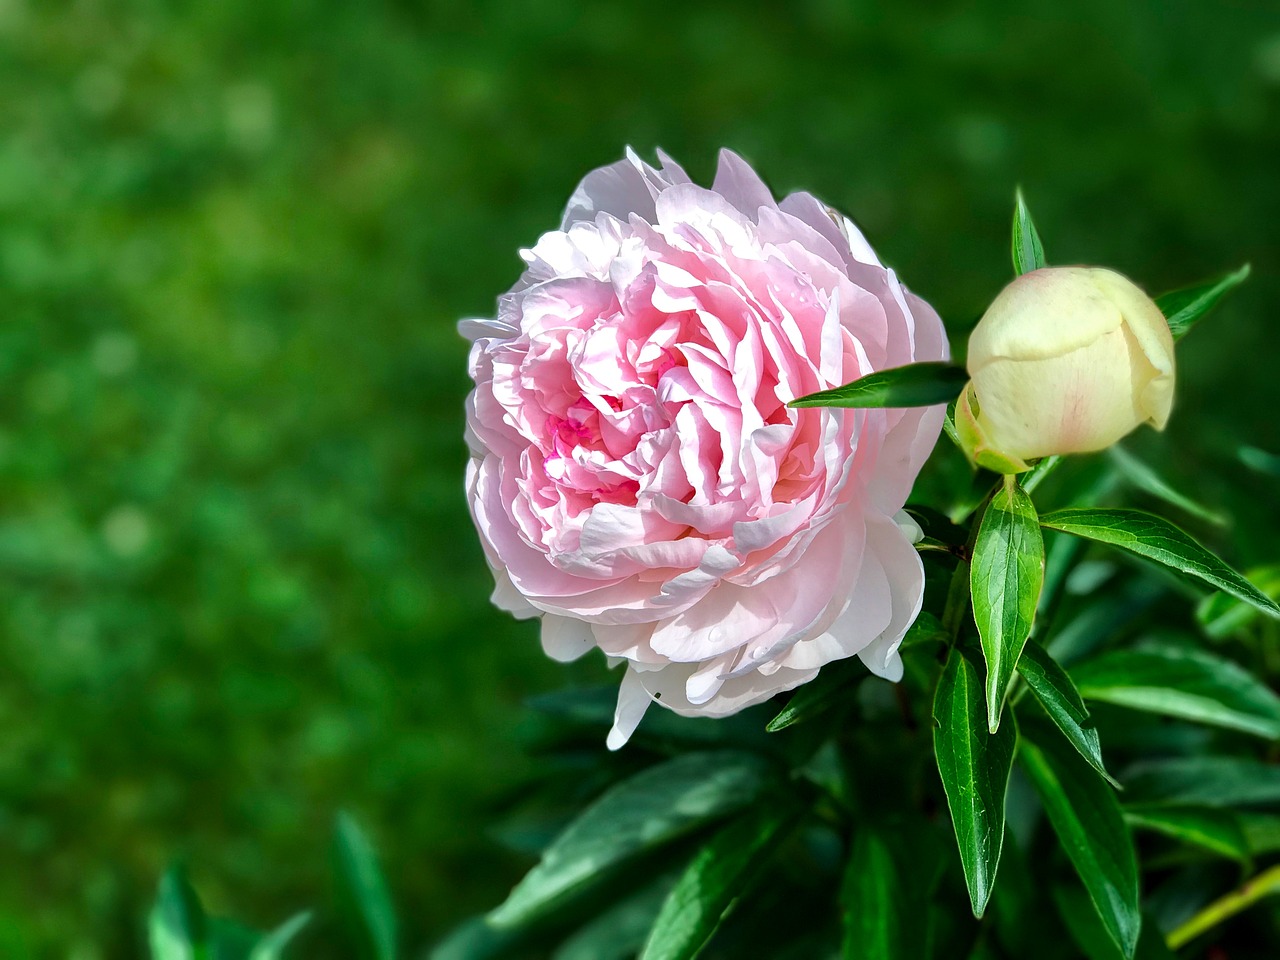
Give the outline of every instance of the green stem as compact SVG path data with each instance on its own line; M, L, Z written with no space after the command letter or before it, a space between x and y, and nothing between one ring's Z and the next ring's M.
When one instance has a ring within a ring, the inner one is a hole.
M949 639L949 647L954 645L958 638L971 602L971 559L979 527L991 499L999 488L998 484L989 490L979 505L970 515L970 527L966 544L958 554L959 561L949 586L942 619L942 625Z
M1237 890L1226 895L1210 904L1168 934L1167 943L1170 949L1176 950L1200 935L1271 894L1280 893L1280 864L1252 878Z
M953 645L958 637L970 602L970 563L965 559L960 559L950 583L942 619L942 626L948 638L948 644Z

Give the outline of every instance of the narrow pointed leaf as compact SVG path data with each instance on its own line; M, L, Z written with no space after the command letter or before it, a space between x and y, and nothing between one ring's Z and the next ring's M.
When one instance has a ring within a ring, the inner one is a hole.
M794 819L794 810L770 804L769 808L741 817L719 831L700 849L664 901L639 960L689 960L698 955L733 908L753 878L770 856Z
M836 663L823 670L817 678L799 688L787 704L765 727L768 732L777 732L820 715L853 697L859 682L867 676L866 668L843 669L843 663Z
M503 903L488 916L491 923L507 928L540 918L580 890L602 872L639 853L665 843L750 804L770 779L768 763L759 756L733 751L691 752L647 769L609 789L560 834L544 852L540 863L529 872Z
M1241 462L1254 471L1273 477L1280 477L1280 455L1253 446L1245 445L1238 448L1237 455Z
M1042 526L1115 546L1168 567L1190 578L1199 580L1249 603L1280 619L1280 607L1240 574L1175 525L1155 515L1127 509L1081 508L1061 510L1041 517Z
M1225 295L1245 280L1251 272L1250 264L1246 264L1239 269L1216 279L1167 293L1157 298L1155 302L1167 319L1175 340L1180 338Z
M1139 904L1137 862L1133 843L1114 791L1052 727L1026 725L1019 746L1019 760L1043 804L1048 819L1089 894L1100 919L1124 957L1133 958L1141 926Z
M842 386L811 394L792 401L787 405L794 408L815 407L918 407L946 403L955 400L969 377L964 368L941 362L924 362L878 371Z
M1020 189L1016 191L1012 238L1012 257L1015 274L1021 275L1046 266L1045 255L1040 237L1032 219Z
M1241 731L1268 739L1280 739L1280 697L1243 668L1218 656L1194 649L1165 646L1143 646L1138 648L1113 650L1073 667L1071 674L1083 698Z
M1208 636L1217 639L1222 639L1240 634L1256 621L1260 615L1256 607L1223 593L1214 593L1204 598L1197 607L1196 616ZM1280 598L1280 564L1270 564L1249 569L1245 574L1247 579L1273 600Z
M396 956L397 922L389 891L372 845L353 818L343 811L336 819L333 841L333 852L341 909L350 924L361 956L376 960L392 960Z
M175 866L166 871L160 882L155 902L149 916L148 929L152 960L209 960L208 922L197 895L180 867Z
M273 931L264 936L255 946L249 956L249 960L282 960L285 956L285 950L298 934L311 920L311 912L304 911L292 917Z
M981 918L990 897L1003 847L1006 793L1016 738L1012 723L993 734L988 732L981 681L975 668L959 653L953 650L938 683L933 706L935 756L949 807L974 915Z
M1280 766L1246 758L1214 756L1202 756L1143 762L1134 766L1123 775L1127 801L1136 804L1197 805L1219 808L1257 806L1280 807Z
M895 960L908 957L909 925L917 921L909 914L903 876L884 837L874 830L860 827L855 835L841 895L844 918L844 946L842 956L848 960Z
M511 957L521 955L518 951L523 944L527 931L506 929L500 930L490 926L482 914L472 917L453 928L424 954L423 960L507 960ZM605 958L601 960L622 960L622 958ZM630 960L634 955L634 950L625 960Z
M550 960L634 960L648 937L654 922L674 883L675 875L665 875L596 915L557 948ZM468 956L458 960L472 960Z
M974 547L970 578L973 610L987 667L986 692L988 727L992 733L998 729L1005 696L1019 657L1031 631L1044 577L1044 547L1035 508L1030 499L1013 478L1008 478L990 502L981 522Z
M1086 892L1080 888L1063 883L1053 886L1053 897L1070 937L1080 949L1087 960L1123 960L1122 954L1109 935L1093 907ZM1157 924L1145 916L1135 954L1135 960L1174 960L1174 955L1169 949Z
M1280 815L1246 811L1232 813L1239 824L1246 842L1248 852L1254 856L1260 856L1280 851Z
M1123 478L1138 489L1179 509L1186 513L1213 524L1222 525L1226 523L1225 517L1205 507L1171 487L1155 470L1119 446L1115 446L1109 449L1110 458Z
M1250 861L1249 846L1239 822L1231 812L1218 809L1201 807L1150 807L1138 805L1125 808L1125 818L1131 827L1156 832L1244 864Z
M1099 736L1081 696L1070 677L1045 649L1037 643L1028 643L1024 649L1017 669L1045 711L1070 743L1089 764L1111 783L1116 783L1106 771L1101 754Z

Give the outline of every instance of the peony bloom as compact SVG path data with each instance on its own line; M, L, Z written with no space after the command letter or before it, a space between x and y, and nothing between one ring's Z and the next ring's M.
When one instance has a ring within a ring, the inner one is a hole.
M971 380L957 403L956 426L963 445L975 462L1007 474L1028 469L1026 461L1050 455L1096 451L1111 445L1144 422L1162 430L1169 417L1174 391L1174 346L1168 323L1155 303L1132 282L1111 270L1094 267L1053 267L1034 270L1016 279L996 297L970 336L967 367Z
M786 402L883 368L948 357L944 330L934 310L904 289L852 223L804 192L777 202L743 159L724 151L712 189L697 186L666 156L656 170L629 151L625 160L589 173L570 199L562 225L522 254L529 267L500 302L497 319L464 321L475 389L468 399L468 491L471 510L497 584L493 602L519 617L541 617L542 644L550 656L569 661L596 647L625 667L609 747L625 744L652 700L685 715L724 716L812 679L827 662L857 654L875 674L898 680L903 669L896 650L921 606L924 571L909 535L894 521L941 429L943 408L888 410L787 409Z

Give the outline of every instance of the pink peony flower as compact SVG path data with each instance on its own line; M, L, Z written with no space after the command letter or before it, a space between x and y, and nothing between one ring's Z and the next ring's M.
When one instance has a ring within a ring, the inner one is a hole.
M476 388L468 399L468 501L497 584L493 601L518 617L540 616L542 644L549 656L568 661L595 647L625 666L609 748L625 744L653 699L683 715L724 716L810 680L825 663L857 654L874 673L896 681L903 671L896 649L922 605L923 569L909 534L894 521L941 429L943 408L880 410L787 409L787 401L891 366L948 358L944 329L934 310L904 289L852 223L804 192L778 202L742 158L723 151L712 189L698 186L667 156L657 170L629 151L625 160L589 173L571 197L561 227L521 254L529 268L499 303L498 319L463 321Z

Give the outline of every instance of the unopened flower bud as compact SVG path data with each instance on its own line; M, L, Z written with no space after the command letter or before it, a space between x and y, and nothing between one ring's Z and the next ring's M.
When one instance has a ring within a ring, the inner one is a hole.
M1049 267L1030 272L1016 279L996 297L970 336L967 367L971 379L956 404L956 432L973 462L1007 474L1028 469L1028 462L1048 455L1090 452L1110 446L1143 422L1162 430L1168 419L1174 392L1174 349L1169 325L1157 305L1131 281L1111 270L1094 267Z

